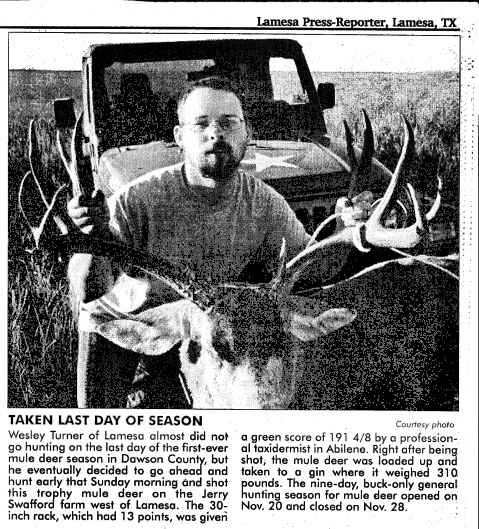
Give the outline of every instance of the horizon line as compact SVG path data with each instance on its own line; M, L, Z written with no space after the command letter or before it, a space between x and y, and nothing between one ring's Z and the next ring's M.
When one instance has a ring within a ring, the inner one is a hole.
M443 70L437 69L432 70L311 70L311 74L318 73L400 73L404 74L423 73L460 73L460 70L450 69ZM82 69L58 69L44 68L27 67L23 68L9 68L9 71L26 71L49 72L76 72L81 73ZM275 73L287 73L291 70L274 70Z

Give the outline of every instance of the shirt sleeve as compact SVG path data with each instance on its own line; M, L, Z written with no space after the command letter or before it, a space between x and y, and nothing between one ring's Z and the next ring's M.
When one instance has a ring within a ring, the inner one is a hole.
M146 209L139 199L136 193L132 192L131 188L127 188L121 190L110 197L108 204L110 211L110 230L119 240L137 249L145 247L146 243L144 239L144 235L147 222L144 217Z
M269 229L267 232L266 243L272 250L276 249L278 255L281 248L283 237L286 243L287 259L289 260L305 248L310 238L303 225L298 219L296 215L287 202L279 193L272 192L269 202L269 210L268 214L269 220Z
M277 270L282 243L284 238L286 245L286 257L288 261L305 248L310 237L283 196L269 186L259 181L256 188L255 201L262 212L258 216L257 222L259 222L258 228L265 233L264 238L253 259L244 270L241 279L251 283L269 281Z

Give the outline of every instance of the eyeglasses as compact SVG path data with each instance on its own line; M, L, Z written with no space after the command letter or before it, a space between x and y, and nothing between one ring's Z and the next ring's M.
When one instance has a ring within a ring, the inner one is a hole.
M191 128L194 132L202 132L209 128L213 123L221 129L226 132L232 132L240 129L245 120L235 116L231 116L227 117L226 116L216 120L210 120L206 118L202 118L193 123L184 123L183 126L187 126Z

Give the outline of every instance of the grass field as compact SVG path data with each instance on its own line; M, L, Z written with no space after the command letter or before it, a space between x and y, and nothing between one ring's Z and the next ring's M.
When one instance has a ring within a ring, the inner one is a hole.
M34 245L17 205L17 199L20 180L28 169L27 128L31 118L42 119L42 145L46 148L43 163L46 173L57 182L66 178L53 145L53 99L73 96L77 101L81 101L81 78L79 72L41 72L29 71L11 71L9 86L9 160L8 175L9 197L9 297L8 301L9 317L8 406L13 407L76 407L75 391L76 332L69 308L65 264L53 256L32 254L26 251ZM459 167L459 79L456 73L433 72L421 74L349 73L333 73L315 74L315 82L333 81L336 86L336 107L326 112L328 130L332 136L343 136L342 120L347 119L356 138L360 142L363 127L360 108L365 108L371 118L376 140L376 157L391 169L395 167L403 141L399 113L405 113L415 129L418 173L434 183L436 174L443 177L447 202L458 205Z

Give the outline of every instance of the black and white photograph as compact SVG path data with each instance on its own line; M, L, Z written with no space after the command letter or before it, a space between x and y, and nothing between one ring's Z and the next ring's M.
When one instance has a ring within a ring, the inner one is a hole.
M50 527L60 522L83 528L88 522L129 526L148 523L161 527L240 527L270 524L279 527L400 527L469 528L477 521L477 432L477 218L474 203L477 196L476 9L464 2L454 9L444 3L133 2L116 0L73 7L69 15L46 1L14 2L2 25L7 182L5 186L6 328L4 516L9 527Z
M75 61L83 70L10 69L10 113L11 289L9 402L13 407L154 408L457 410L459 405L459 40L454 37L372 37L224 38L197 40L181 35L134 43L132 35L111 34L114 44L92 44ZM321 64L333 65L325 50L349 45L357 45L356 64L370 71L317 71ZM11 64L32 38L51 47L57 40L65 50L79 34L11 34ZM411 65L402 60L360 59L384 43L424 54ZM407 71L373 71L394 66Z

